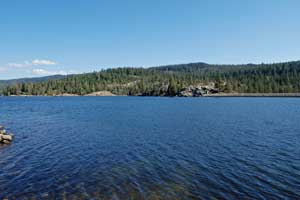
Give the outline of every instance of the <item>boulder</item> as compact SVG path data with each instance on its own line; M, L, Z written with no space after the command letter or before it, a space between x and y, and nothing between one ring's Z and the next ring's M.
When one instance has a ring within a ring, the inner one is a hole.
M12 136L10 135L2 135L2 140L5 141L5 140L12 141Z
M195 87L193 86L188 86L190 87L182 88L184 89L179 92L179 96L186 97L198 97L203 96L204 90L203 92L202 88Z
M3 128L5 127L0 125L0 143L3 143L8 144L12 142L14 135L10 133L7 133L5 128Z
M8 140L6 140L1 141L5 144L10 144L12 142Z

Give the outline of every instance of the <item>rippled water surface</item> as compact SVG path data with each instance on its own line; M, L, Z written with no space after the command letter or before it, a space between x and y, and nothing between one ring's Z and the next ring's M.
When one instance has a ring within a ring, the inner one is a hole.
M6 125L15 135L15 141L10 146L0 146L0 198L21 199L156 199L300 199L300 99L296 98L165 98L131 97L0 97L0 124Z

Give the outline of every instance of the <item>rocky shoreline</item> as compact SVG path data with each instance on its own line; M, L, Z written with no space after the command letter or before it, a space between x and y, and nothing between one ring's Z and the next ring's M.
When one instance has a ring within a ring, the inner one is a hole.
M300 97L300 93L240 93L232 92L230 93L220 92L219 89L211 85L207 85L205 86L191 86L184 88L177 94L173 96L158 96L160 97ZM33 97L37 96L62 97L78 97L83 96L90 97L101 96L105 97L112 96L118 97L119 96L143 96L143 97L147 96L151 97L151 95L122 95L114 94L109 91L97 91L99 92L95 92L83 95L75 94L68 94L68 93L53 95L10 95L8 96L15 97Z
M204 97L300 97L300 93L218 93L214 94L206 94L202 96Z
M148 95L148 97L193 97L191 98L197 97L201 98L210 97L300 97L300 93L216 93L204 94L200 94L196 92L197 93L185 93L174 96L152 96ZM106 97L110 96L113 97L130 96L130 95L81 95L70 94L66 95L65 94L61 95L54 95L56 96L50 95L11 95L7 97L84 97L82 96L89 97ZM142 97L147 97L147 95L131 95L131 96Z
M0 144L10 144L13 140L14 135L11 133L7 133L7 132L5 128L5 127L0 125Z
M216 84L212 83L208 85L202 85L200 84L195 86L193 85L190 86L182 89L177 96L182 97L202 97L206 95L215 94L219 94L219 89L215 87L215 85Z

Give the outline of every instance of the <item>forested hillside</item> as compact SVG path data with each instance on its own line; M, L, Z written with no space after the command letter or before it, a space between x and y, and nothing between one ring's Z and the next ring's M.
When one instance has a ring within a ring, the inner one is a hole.
M11 86L23 83L34 83L46 81L51 80L57 80L61 79L65 77L64 75L53 75L51 76L40 77L34 78L24 78L16 79L4 80L0 80L0 91L6 87L9 86Z
M108 91L118 95L133 95L156 96L174 96L179 95L181 91L190 86L203 85L213 85L217 92L230 93L296 93L300 92L300 61L270 64L225 65L212 65L204 63L196 63L173 65L148 68L115 68L96 72L77 75L70 75L58 80L49 80L36 83L19 83L5 88L1 93L5 95L50 95L73 94L83 95L99 91Z

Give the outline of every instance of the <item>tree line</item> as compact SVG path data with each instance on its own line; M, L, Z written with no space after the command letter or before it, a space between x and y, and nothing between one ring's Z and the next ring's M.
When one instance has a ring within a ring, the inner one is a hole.
M204 63L196 63L184 64L147 68L116 68L104 70L97 72L88 73L76 75L69 75L64 78L57 80L49 80L32 83L19 83L5 87L2 91L2 95L60 95L65 93L72 94L83 95L99 91L109 91L118 95L166 96L175 96L186 87L193 85L214 83L216 88L221 92L230 93L234 92L241 93L300 93L300 61L291 62L268 64L227 65L211 65Z

